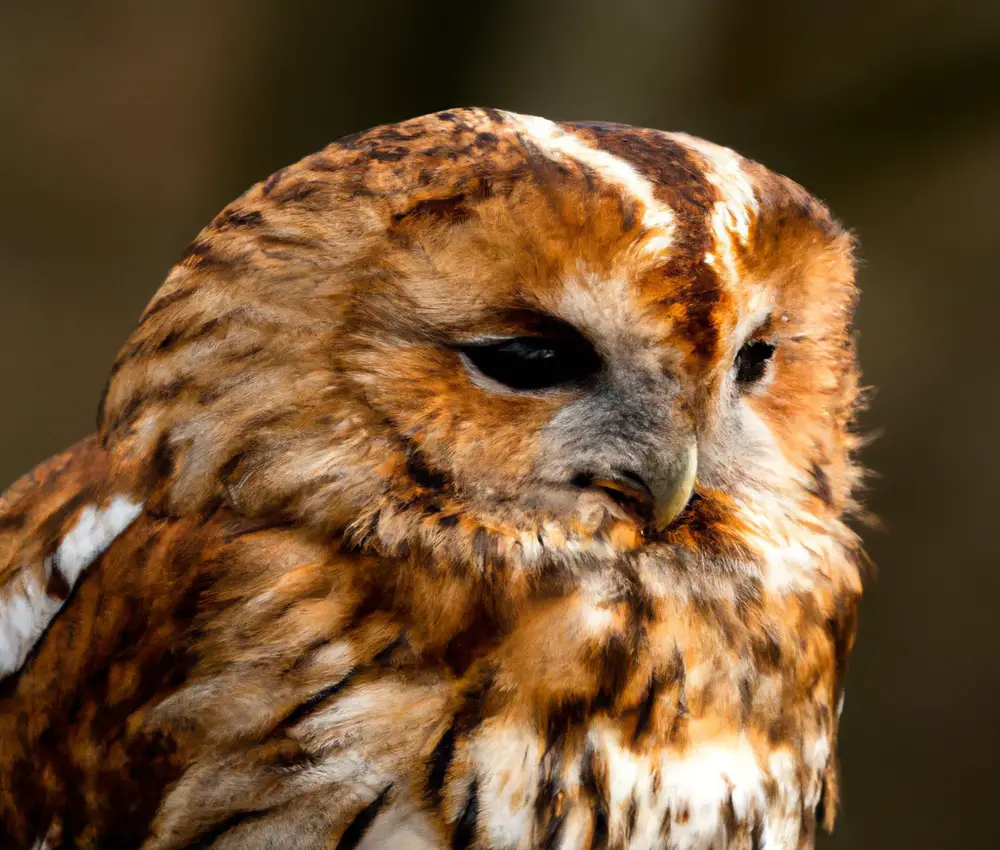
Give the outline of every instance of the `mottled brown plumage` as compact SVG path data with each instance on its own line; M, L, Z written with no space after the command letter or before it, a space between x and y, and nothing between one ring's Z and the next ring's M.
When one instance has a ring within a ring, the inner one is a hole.
M14 486L0 506L0 846L44 847L771 848L811 847L818 818L831 826L837 798L835 735L860 586L859 543L843 521L855 510L858 378L849 326L855 299L850 238L801 187L723 148L686 136L605 124L562 124L491 110L462 108L345 138L252 188L201 232L144 313L112 369L96 434Z

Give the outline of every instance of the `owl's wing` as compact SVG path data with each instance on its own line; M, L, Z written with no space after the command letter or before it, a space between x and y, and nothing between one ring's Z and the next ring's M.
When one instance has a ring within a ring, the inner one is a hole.
M109 497L109 458L95 436L89 436L64 453L54 456L14 483L0 499L0 681L21 667L86 570L139 514L141 506L120 495Z

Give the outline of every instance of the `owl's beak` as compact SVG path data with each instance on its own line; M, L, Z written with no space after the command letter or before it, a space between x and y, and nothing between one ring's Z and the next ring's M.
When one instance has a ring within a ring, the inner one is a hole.
M683 510L691 498L696 478L698 457L697 443L692 437L674 458L665 463L658 459L643 470L616 470L613 474L594 478L590 481L590 485L609 492L616 500L636 507L639 514L647 518L656 531L661 532L667 528Z
M657 531L664 531L684 509L691 499L696 479L698 460L697 442L692 438L679 454L675 462L669 465L662 476L650 484L654 494L654 506L653 525Z

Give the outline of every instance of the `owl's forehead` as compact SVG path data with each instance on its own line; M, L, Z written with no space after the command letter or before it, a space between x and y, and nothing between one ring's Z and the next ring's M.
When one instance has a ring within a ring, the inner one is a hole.
M391 238L418 243L421 256L430 257L460 308L464 300L497 309L516 299L532 301L570 321L625 325L639 331L670 332L707 360L721 349L723 342L771 310L790 269L816 241L831 242L839 232L822 205L795 184L725 148L694 137L614 124L563 123L486 108L446 111L360 134L329 148L344 166L356 193L388 205Z

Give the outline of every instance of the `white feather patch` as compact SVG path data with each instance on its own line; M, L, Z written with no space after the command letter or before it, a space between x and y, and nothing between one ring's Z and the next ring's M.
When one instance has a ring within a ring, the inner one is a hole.
M105 509L90 505L82 511L77 521L60 542L55 553L44 560L41 572L24 569L0 593L0 678L15 672L22 666L27 656L63 604L63 600L47 594L45 586L55 569L72 589L81 575L141 513L143 505L122 496L115 496Z
M683 752L671 752L660 755L637 752L623 742L621 731L606 721L594 721L588 733L588 743L596 758L606 766L608 781L608 832L612 845L625 846L630 807L635 806L628 848L649 848L664 846L661 831L665 822L669 825L669 847L673 850L703 850L728 846L731 814L738 824L760 823L765 817L768 781L748 740L742 737L695 746ZM656 786L652 780L657 773L660 779Z
M100 509L90 505L82 511L76 524L64 537L55 554L55 564L71 587L75 584L80 574L104 552L111 544L140 514L144 505L135 503L122 496L115 496L106 508Z
M706 744L693 749L682 758L665 758L662 763L663 790L673 819L671 838L678 850L724 846L727 838L726 808L730 805L738 823L752 822L763 809L765 801L764 778L749 742L741 739L730 744Z
M477 767L476 774L479 778L480 817L484 823L491 847L517 847L522 836L530 834L534 813L535 791L540 781L539 766L544 747L534 731L516 724L488 723L481 730L475 741L473 753Z
M555 158L565 157L586 165L608 182L619 186L628 194L640 201L644 208L640 221L643 227L650 235L643 245L643 250L649 254L658 254L669 248L673 241L675 218L673 210L656 199L651 183L640 175L627 161L610 153L592 147L571 132L567 132L548 119L506 112L507 117L521 129L522 133Z
M762 850L785 850L798 847L801 831L801 814L802 802L796 760L789 751L779 750L770 755L768 761L768 771L774 784L774 793L769 803L762 831Z
M729 149L686 134L677 133L672 136L701 157L705 166L704 172L706 180L718 190L721 199L713 205L711 221L717 252L705 254L705 263L716 268L720 260L731 281L735 282L737 273L733 238L744 244L748 241L752 218L757 214L759 207L753 185L742 166L743 158Z
M440 838L425 812L413 803L407 793L378 816L363 836L356 850L384 850L389 847L395 850L438 850L441 846Z
M31 649L61 606L61 601L48 595L40 584L36 576L25 571L13 580L0 602L0 677L6 676L20 668Z
M743 168L743 158L731 149L682 133L676 133L671 136L700 155L705 163L705 178L719 191L721 198L720 223L729 232L733 233L743 242L747 242L752 216L758 212L758 203L752 182Z
M32 847L32 850L52 850L56 846L48 840L47 834L45 837L40 837Z

